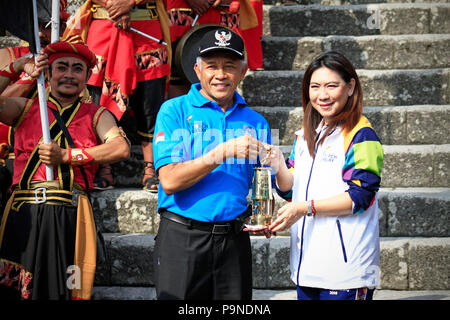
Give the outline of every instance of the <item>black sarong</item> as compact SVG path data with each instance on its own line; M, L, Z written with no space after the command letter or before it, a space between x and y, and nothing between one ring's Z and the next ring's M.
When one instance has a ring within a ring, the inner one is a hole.
M71 291L68 287L67 280L70 275L70 267L74 262L74 253L77 216L77 208L72 206L45 204L38 204L24 203L18 211L11 210L5 213L4 221L4 230L0 250L0 285L11 287L19 291L22 299L48 299L57 300L62 299L66 300L71 298Z

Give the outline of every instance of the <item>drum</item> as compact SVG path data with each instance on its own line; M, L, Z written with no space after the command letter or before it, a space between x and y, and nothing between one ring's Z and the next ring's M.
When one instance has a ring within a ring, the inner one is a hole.
M189 30L179 41L176 49L173 62L178 74L191 83L195 83L199 82L199 81L194 70L194 66L198 55L198 49L199 43L204 34L219 27L224 28L228 28L224 26L216 24L204 24L202 25L198 25Z

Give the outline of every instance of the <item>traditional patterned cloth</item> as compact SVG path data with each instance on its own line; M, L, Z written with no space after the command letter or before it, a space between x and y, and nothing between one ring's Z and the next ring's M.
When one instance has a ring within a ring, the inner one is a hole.
M66 12L67 7L68 3L67 0L60 0L60 18L61 20L66 21L69 19L70 15L70 14Z
M252 28L258 26L258 21L255 12L249 0L239 0L239 10L236 12L227 8L215 8L211 7L207 12L199 17L196 23L198 25L209 23L227 26L240 34L241 30ZM167 9L170 25L171 38L173 42L182 37L186 32L192 28L192 23L194 22L196 15L187 3L183 0L167 0ZM231 8L236 6L230 6Z
M13 183L16 187L5 209L0 230L0 285L16 288L21 294L22 299L89 299L91 295L96 265L96 230L91 206L84 190L91 190L94 175L99 165L90 163L84 166L88 183L86 184L79 166L75 167L65 164L55 165L55 181L45 181L45 167L37 155L38 145L42 135L39 113L39 102L37 98L28 102L15 128L15 151L14 174ZM87 148L97 145L96 126L100 115L106 109L90 103L85 103L78 100L64 109L51 95L47 103L51 138L62 147L67 148L68 143L55 119L51 109L58 110L77 148Z
M99 105L105 106L119 121L129 104L129 97L135 88L138 81L145 81L163 77L169 75L172 54L170 46L165 46L157 42L148 39L132 31L126 32L115 27L113 22L109 20L108 11L103 7L94 4L89 0L82 5L73 18L69 22L62 39L70 39L75 35L80 35L97 57L97 66L93 69L93 73L87 84L103 88ZM156 0L156 2L147 4L145 9L138 8L130 12L131 27L158 39L163 39L166 43L170 44L169 24L162 0Z

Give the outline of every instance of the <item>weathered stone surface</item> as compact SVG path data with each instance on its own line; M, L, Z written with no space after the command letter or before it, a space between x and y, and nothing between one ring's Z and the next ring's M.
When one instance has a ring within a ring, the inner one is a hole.
M253 288L266 288L268 281L268 274L270 271L268 266L268 262L267 258L269 249L269 244L264 237L257 237L252 239L251 243L252 247L252 258L253 284Z
M408 236L417 237L450 237L450 189L446 188L437 188L433 189L429 188L399 188L397 189L382 189L379 193L380 233L382 236L395 237L404 237ZM382 214L385 216L385 220L380 219Z
M323 52L323 46L324 42L322 38L312 37L304 37L300 38L296 37L279 37L263 36L262 41L264 68L266 70L304 70L314 58Z
M411 236L450 237L450 188L381 188L379 192L379 220L381 236ZM126 232L122 230L139 230L144 233L156 234L159 220L159 216L155 210L146 210L146 215L136 219L129 217L123 217L119 219L117 211L114 207L116 202L111 195L101 197L109 201L103 208L98 207L98 201L94 201L93 209L97 224L102 232ZM141 191L134 191L127 189L116 189L92 194L96 198L100 198L97 194L118 194L117 198L126 203L131 202L135 197L134 193L141 193ZM156 197L144 197L142 207L156 207L157 201ZM275 212L287 202L275 194ZM289 234L288 231L279 235ZM122 215L127 215L125 210ZM249 196L247 201L251 201Z
M414 4L383 4L330 6L322 5L264 6L263 29L264 35L283 36L317 36L342 35L413 34L448 33L450 29L448 19L449 4L435 4L418 3Z
M357 70L364 93L364 106L398 106L432 104L437 105L450 104L449 83L450 79L448 67L447 69L408 70L369 70L361 69ZM249 72L241 84L239 90L250 106L301 106L301 85L304 71L255 71Z
M272 136L272 143L275 145L292 145L295 138L295 132L301 128L303 117L303 112L302 108L298 107L252 107L252 109L258 112L265 117L268 122L270 123ZM273 138L277 135L277 139Z
M263 36L262 41L264 56L264 70L305 70L314 58L325 51L334 50L344 53L356 69L410 69L443 68L450 66L450 56L442 53L450 51L450 34L427 34L423 35L386 35L364 36L290 37L281 37Z
M382 174L382 181L381 183L383 187L448 187L449 175L449 164L450 144L440 145L405 146L397 145L393 146L383 145L384 153L384 160ZM434 178L436 173L437 179Z
M444 144L450 144L450 105L418 105L420 106L368 107L363 109L363 114L367 117L381 141L383 145ZM272 137L273 144L278 145L292 145L295 137L295 132L301 128L303 117L303 111L301 107L253 107L251 108L263 115L271 125Z
M414 146L399 146L383 146L384 150L384 159L383 168L381 176L382 180L382 185L386 187L401 187L414 186L418 187L433 186L433 161L430 155L433 151L433 146L420 147ZM411 174L413 172L416 174Z
M153 280L153 265L154 235L144 234L128 234L111 237L109 252L111 267L111 283L114 285L136 286L147 285L154 285Z
M448 238L434 238L430 239L420 238L415 238L410 240L408 263L409 289L414 290L429 290L427 289L439 290L443 289L446 290L450 288L450 274L449 270L450 260L450 247Z
M431 108L426 106L413 108L405 107L407 120L406 121L407 125L406 129L407 133L408 143L404 144L446 144L450 143L450 127L448 123L450 120L450 106L442 105L440 106L431 106Z
M94 286L92 296L92 300L156 300L156 291L155 287L141 287L133 286L135 287L117 286L112 287L100 286Z
M157 213L157 194L153 194L143 190L114 189L107 192L92 192L91 197L98 227L104 232L139 233L156 233L159 226L159 216Z
M142 151L141 145L132 145L131 150L131 157L127 160L112 164L116 179L116 186L122 186L142 188L142 182L144 166Z
M408 247L408 239L401 239L387 238L380 240L380 280L381 284L380 287L384 289L390 289L403 290L408 289L408 257L407 253Z
M436 186L450 186L450 157L448 153L448 145L444 145L440 146L436 146L436 150L434 154L433 164L434 172L434 181Z
M290 278L290 267L289 263L279 263L282 262L289 262L290 256L290 238L277 236L268 240L269 250L269 254L267 258L268 262L267 282L267 286L274 288L282 288L294 284Z
M118 286L114 287L107 287L97 286L93 288L93 300L154 300L156 296L155 287L122 287ZM375 290L373 300L434 300L450 300L450 290L388 290L379 289ZM295 288L289 288L285 289L253 289L252 300L297 300L297 294Z
M361 84L364 94L364 105L369 106L402 105L425 104L449 104L449 69L429 69L425 70L389 70L385 71L375 70L361 70L358 72Z

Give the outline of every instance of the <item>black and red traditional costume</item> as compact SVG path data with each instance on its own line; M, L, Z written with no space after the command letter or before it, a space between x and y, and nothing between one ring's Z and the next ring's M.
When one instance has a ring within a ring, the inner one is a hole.
M64 164L54 166L54 180L46 181L45 166L38 156L38 145L42 140L42 131L39 107L39 98L28 100L22 113L14 128L15 143L14 148L15 154L13 184L14 190L5 208L0 229L0 284L18 292L22 299L90 299L96 267L96 248L97 234L92 209L87 192L92 189L93 178L97 169L98 165L91 162L83 165L84 174L79 166ZM52 110L59 114L73 140L76 148L89 148L99 144L96 129L99 117L106 109L91 103L83 102L81 98L63 108L56 99L50 95L47 102L50 136L61 148L69 149L69 140L57 120ZM84 45L58 42L47 46L46 51L52 61L51 54L64 52L70 55L74 54L86 61L90 68L95 64L95 55Z

